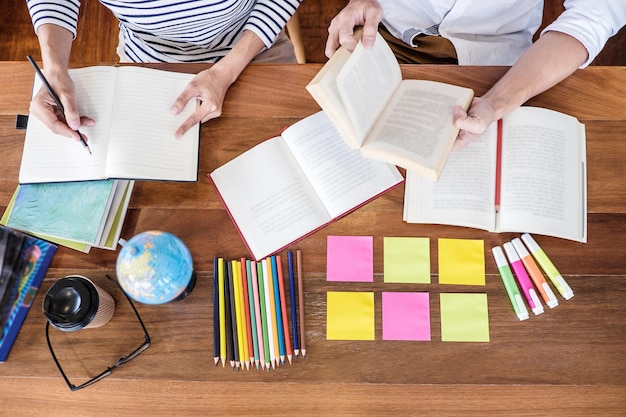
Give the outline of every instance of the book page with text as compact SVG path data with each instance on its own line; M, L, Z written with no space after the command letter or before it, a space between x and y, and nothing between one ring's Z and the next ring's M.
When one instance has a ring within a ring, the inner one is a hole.
M370 48L366 48L359 42L348 61L344 65L337 77L337 86L358 141L362 143L380 115L402 80L402 76L399 65L392 51L384 39L378 34L374 46Z
M439 171L445 161L445 157L451 149L458 132L453 123L453 107L458 104L466 108L473 97L472 90L462 87L424 80L404 80L399 87L374 128L363 144L364 155L380 158L413 171L423 169L431 171Z
M327 116L325 112L321 111L298 122L284 131L281 135L329 213L334 218L347 212L389 189L404 179L395 166L376 160L363 157L359 150L349 148L341 138L339 133Z
M495 199L496 157L496 122L489 127L485 133L462 149L451 151L438 181L434 181L409 171L407 175L406 192L412 195L405 199L405 220L410 223L421 223L444 224L478 228L491 231L495 230Z
M179 181L196 181L198 168L199 124L194 126L180 139L175 139L174 134L178 127L196 110L196 99L191 100L179 115L170 115L170 107L195 75L149 69L138 67L126 66L118 68L110 136L109 152L106 171L108 176L116 178L157 179Z
M114 67L97 66L68 70L75 84L78 109L81 115L90 117L96 121L95 126L83 126L78 130L87 137L92 155L77 141L52 133L42 122L33 115L29 116L19 177L20 183L52 182L105 179L104 170L108 145L108 133L110 122L114 80ZM35 75L34 93L38 92L43 83Z
M520 231L566 238L581 241L586 241L586 162L584 132L584 126L571 116L545 109L530 107L521 107L503 118L502 181L501 206L498 228L504 231Z
M209 175L252 254L257 260L274 252L329 222L331 218L325 209L301 171L281 137L276 137L263 142L223 165Z

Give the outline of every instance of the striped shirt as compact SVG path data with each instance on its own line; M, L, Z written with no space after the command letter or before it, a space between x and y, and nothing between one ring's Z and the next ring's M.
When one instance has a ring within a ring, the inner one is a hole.
M299 5L302 0L127 0L99 0L102 4L109 8L120 21L120 30L124 40L124 52L132 62L214 62L225 56L232 49L244 30L253 31L263 42L267 48L271 46ZM79 0L26 0L35 31L43 24L54 24L69 30L75 38L80 4Z

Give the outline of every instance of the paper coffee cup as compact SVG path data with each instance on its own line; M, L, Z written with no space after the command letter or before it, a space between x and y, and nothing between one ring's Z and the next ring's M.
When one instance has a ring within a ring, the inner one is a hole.
M96 328L104 325L112 318L115 308L115 301L110 295L87 278L79 275L71 275L61 279L51 286L46 293L43 300L42 307L44 314L51 325L59 330L71 332L86 328Z

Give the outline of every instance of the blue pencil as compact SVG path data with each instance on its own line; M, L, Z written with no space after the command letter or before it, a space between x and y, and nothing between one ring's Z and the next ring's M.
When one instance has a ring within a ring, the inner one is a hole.
M291 307L292 327L293 333L294 355L298 357L300 348L299 343L298 327L297 322L296 299L295 295L296 295L295 279L294 266L293 255L292 251L288 251L288 268L290 288L290 301Z
M275 298L275 314L277 326L278 339L279 343L279 352L280 356L281 364L284 364L285 352L285 346L283 325L282 320L281 307L279 287L276 260L276 256L271 256L272 268L272 274Z

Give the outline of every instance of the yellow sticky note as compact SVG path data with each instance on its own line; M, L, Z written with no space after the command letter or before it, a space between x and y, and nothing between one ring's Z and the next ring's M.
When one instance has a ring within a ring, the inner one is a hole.
M485 286L485 267L484 244L484 240L456 239L438 239L438 258L439 284L481 285Z
M388 283L430 283L430 242L428 238L405 237L384 237L384 281Z
M440 299L441 321L441 331L442 341L447 342L489 342L490 338L489 333L489 327L487 295L478 293L474 294L450 293L440 293Z
M374 294L371 292L327 292L327 340L374 340L375 336L374 301Z

